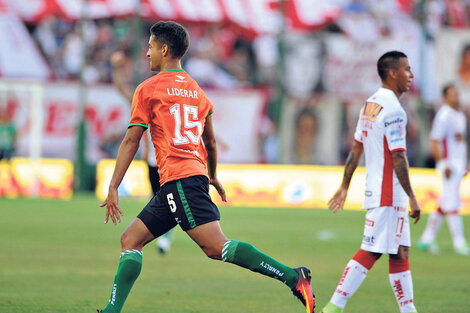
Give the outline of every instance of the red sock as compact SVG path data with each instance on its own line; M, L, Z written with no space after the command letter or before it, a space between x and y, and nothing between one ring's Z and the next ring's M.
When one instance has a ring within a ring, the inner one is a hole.
M363 266L368 270L369 270L372 268L376 261L376 258L370 253L364 250L359 249L352 259L359 263Z
M409 270L409 260L407 259L389 259L389 273L393 274L394 273L399 273L404 272Z

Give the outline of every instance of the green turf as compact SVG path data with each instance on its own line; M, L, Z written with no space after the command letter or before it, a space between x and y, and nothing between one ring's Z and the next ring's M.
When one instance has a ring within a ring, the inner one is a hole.
M56 313L90 313L107 303L120 252L119 235L146 202L142 200L122 199L121 204L125 211L123 222L117 226L103 224L104 212L93 195L81 194L70 201L17 199L13 200L0 199L0 313ZM252 313L305 312L301 305L291 296L288 288L279 282L226 263L211 260L178 228L170 254L163 257L157 254L153 244L144 248L144 267L122 312L135 313L166 312L171 313L248 312ZM286 264L293 266L306 265L312 269L314 289L317 295L318 311L329 299L347 262L358 249L362 236L363 212L341 212L335 215L325 210L263 209L226 207L221 209L221 224L227 237L248 242ZM453 254L446 225L440 232L439 241L442 253L433 257L412 247L411 260L416 305L420 312L442 312L451 313L470 312L470 258ZM349 302L346 312L399 312L388 279L388 263L385 257L376 264L359 290ZM414 244L423 230L427 218L411 229ZM470 218L466 216L467 234L469 239Z

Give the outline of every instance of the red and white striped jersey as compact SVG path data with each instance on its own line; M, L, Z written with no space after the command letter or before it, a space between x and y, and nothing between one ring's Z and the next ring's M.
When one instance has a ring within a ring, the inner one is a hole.
M403 207L407 208L409 203L409 199L398 180L393 165L391 156L393 152L401 150L406 151L406 132L407 116L398 99L391 89L381 88L371 96L361 110L354 138L355 141L363 145L365 158L366 172L366 177L365 200L363 205L363 209L367 209L385 206Z
M451 170L463 175L467 166L467 150L466 143L467 123L465 115L463 112L455 110L446 104L439 109L434 119L430 137L441 142L444 156L446 158L447 164Z

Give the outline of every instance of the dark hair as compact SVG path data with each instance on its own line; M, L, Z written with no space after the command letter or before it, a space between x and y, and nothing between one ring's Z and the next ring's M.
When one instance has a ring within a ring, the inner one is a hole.
M455 88L455 84L453 83L449 83L445 85L444 86L442 89L442 96L444 97L446 96L449 89L451 88Z
M466 53L470 51L470 44L466 44L463 48L462 50L461 57L463 57Z
M160 21L151 26L150 31L154 41L155 41L161 45L165 44L168 45L171 56L178 59L182 58L188 49L189 45L189 35L186 29L181 25L175 22L171 21Z
M391 69L398 70L399 68L399 62L400 58L407 58L406 54L402 52L398 51L389 51L382 55L379 59L377 63L377 67L378 73L382 81L384 81L387 79L388 71Z
M295 119L295 124L297 127L300 123L301 119L305 116L307 116L313 119L316 126L317 121L317 117L313 109L312 109L308 107L304 107L297 112Z

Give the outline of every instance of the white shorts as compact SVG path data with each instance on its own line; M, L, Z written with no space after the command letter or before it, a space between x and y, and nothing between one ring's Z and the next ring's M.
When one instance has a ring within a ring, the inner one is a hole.
M450 179L442 178L442 192L441 196L440 207L443 212L455 211L460 209L461 206L460 187L463 176L456 173L451 175Z
M409 221L407 208L391 207L377 207L379 208L368 209L366 216L363 239L361 246L361 249L366 251L385 254L397 254L399 246L411 247Z

